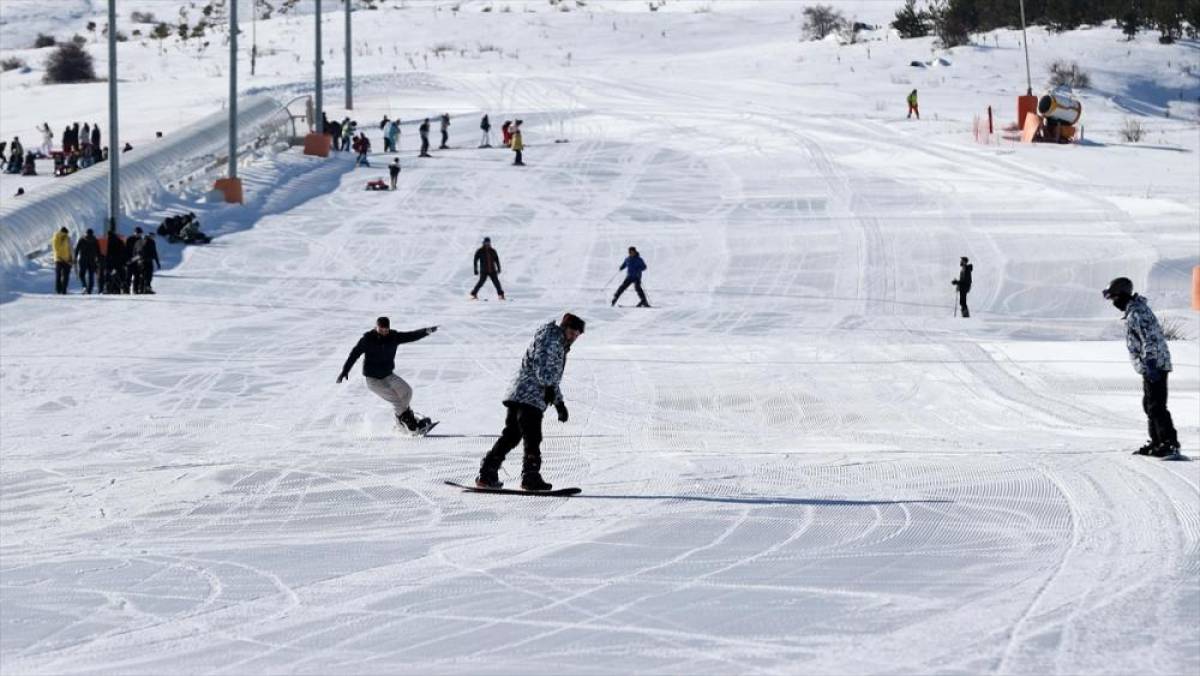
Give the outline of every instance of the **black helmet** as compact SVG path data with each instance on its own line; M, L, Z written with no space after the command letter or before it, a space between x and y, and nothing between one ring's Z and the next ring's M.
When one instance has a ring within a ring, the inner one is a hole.
M1119 297L1131 297L1134 292L1133 282L1129 279L1124 277L1119 277L1112 280L1108 286L1102 292L1103 297L1110 300Z

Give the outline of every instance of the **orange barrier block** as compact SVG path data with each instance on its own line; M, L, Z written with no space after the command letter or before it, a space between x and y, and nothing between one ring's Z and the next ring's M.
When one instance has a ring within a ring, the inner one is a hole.
M332 140L330 136L326 134L310 133L305 136L304 143L304 154L322 157L328 157L332 147Z
M1034 95L1023 95L1018 97L1017 102L1017 127L1023 127L1028 113L1036 113L1038 105L1038 97Z
M237 178L222 178L215 181L214 189L223 193L225 203L243 203L243 188L241 180Z
M1022 129L1021 140L1022 143L1033 143L1041 127L1041 121L1037 114L1031 112L1026 115Z
M1191 306L1193 310L1200 311L1200 265L1193 267L1192 284L1192 295Z

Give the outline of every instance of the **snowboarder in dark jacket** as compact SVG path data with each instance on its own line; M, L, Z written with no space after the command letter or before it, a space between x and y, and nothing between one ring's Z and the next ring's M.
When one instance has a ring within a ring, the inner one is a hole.
M960 274L958 279L952 280L952 284L957 288L962 318L969 318L970 314L967 302L967 296L971 289L973 265L969 263L968 257L960 257Z
M102 261L101 284L103 292L109 294L119 294L123 292L126 286L126 272L127 253L125 244L119 235L114 232L109 232L105 239L104 255Z
M425 118L419 128L419 133L421 140L421 147L419 157L432 157L428 152L429 146L429 141L430 123L429 118Z
M152 281L155 268L161 269L161 263L158 256L156 241L153 233L147 233L139 240L135 253L136 258L141 261L140 280L140 289L137 293L151 294L155 293L152 287Z
M541 461L542 420L546 406L554 404L559 422L566 423L569 416L560 387L567 354L575 340L584 333L585 321L570 313L566 313L559 324L551 322L539 328L523 357L519 371L503 401L506 411L506 419L501 435L483 459L475 485L482 488L499 488L503 485L497 474L507 454L520 443L524 442L521 489L531 491L547 491L552 489L552 485L544 481L540 473Z
M1167 407L1168 395L1168 375L1172 370L1171 356L1165 335L1160 324L1144 298L1134 292L1133 283L1129 278L1120 277L1113 280L1102 292L1103 297L1111 301L1116 308L1124 312L1126 328L1126 345L1133 367L1143 378L1143 408L1148 420L1149 441L1134 453L1159 457L1171 457L1179 454L1180 446L1171 415Z
M350 353L337 380L338 384L348 379L350 370L360 356L364 356L363 373L367 386L374 393L392 405L397 425L417 434L424 434L433 424L429 418L418 419L410 407L413 392L410 385L394 373L396 348L401 344L417 341L437 331L437 325L408 332L390 330L390 319L384 316L378 318L374 329L364 333Z
M91 228L86 230L85 236L78 241L75 248L75 256L78 267L78 276L81 284L84 288L86 294L92 294L95 286L96 276L100 253L98 241Z
M137 293L141 286L142 266L139 254L141 250L139 244L142 237L143 231L140 227L135 227L134 233L125 240L125 253L126 257L125 270L125 287L122 291L126 294Z
M489 119L489 117L486 113L481 120L480 127L482 134L481 144L478 146L481 148L491 148L490 139L490 133L491 125Z
M472 290L470 296L472 300L477 299L478 292L485 282L490 279L496 290L499 299L504 300L505 296L497 275L501 273L501 266L498 254L491 244L490 237L485 237L480 248L476 252L474 256L474 272L478 277L478 282Z
M613 296L611 305L615 306L619 298L629 286L633 285L640 301L636 307L650 307L641 285L641 274L648 268L635 247L631 246L628 250L628 256L620 266L618 270L626 270L626 277Z
M399 159L397 156L388 167L390 179L390 186L393 191L397 189L398 178L401 171L401 167L399 163Z

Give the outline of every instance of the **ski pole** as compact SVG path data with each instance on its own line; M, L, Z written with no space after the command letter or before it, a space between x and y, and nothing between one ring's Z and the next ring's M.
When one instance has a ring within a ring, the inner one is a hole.
M957 318L958 303L957 292L956 288L953 303L953 317Z
M605 284L602 288L602 289L606 290L611 283L615 278L620 271L618 268L618 271L614 272L613 274Z

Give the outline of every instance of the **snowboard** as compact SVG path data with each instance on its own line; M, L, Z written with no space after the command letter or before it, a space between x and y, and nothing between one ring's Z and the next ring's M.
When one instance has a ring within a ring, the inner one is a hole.
M432 421L428 427L424 431L416 430L411 430L404 426L398 424L396 428L397 431L415 438L427 436L441 421Z
M1181 453L1176 453L1168 456L1143 456L1149 459L1164 461L1190 461L1189 457Z
M569 497L581 493L581 489L577 487L561 488L548 491L530 491L515 489L500 488L496 489L480 488L461 484L448 480L443 482L447 485L460 488L467 492L537 496L562 497Z

